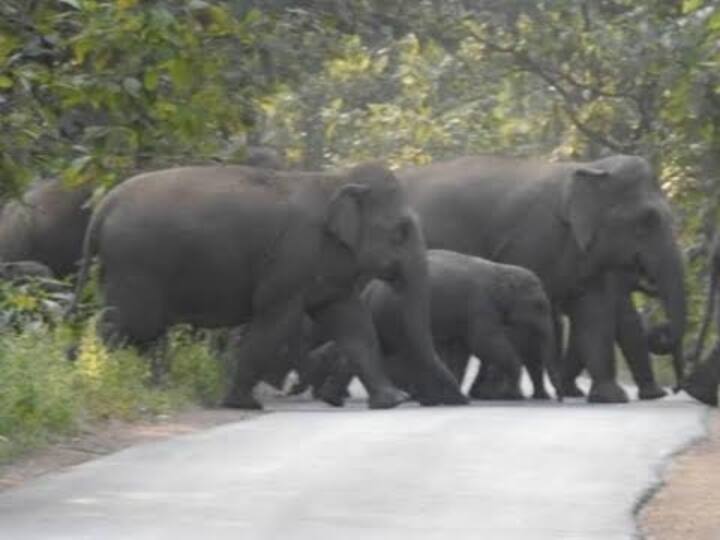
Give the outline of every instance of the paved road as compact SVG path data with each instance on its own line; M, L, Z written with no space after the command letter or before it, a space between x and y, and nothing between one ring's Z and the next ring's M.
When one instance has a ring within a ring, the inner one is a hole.
M158 443L142 445L38 480L0 495L0 539L42 539L232 539L237 540L272 539L345 540L364 539L607 540L634 538L633 508L657 481L659 470L670 454L704 432L704 409L681 397L666 401L619 406L590 406L578 401L562 404L490 404L467 407L424 409L409 405L393 411L366 411L360 402L340 411L313 404L274 404L275 413Z

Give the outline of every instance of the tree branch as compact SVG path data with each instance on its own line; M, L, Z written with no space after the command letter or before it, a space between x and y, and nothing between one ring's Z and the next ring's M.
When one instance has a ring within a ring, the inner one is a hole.
M624 144L594 130L580 119L576 104L580 100L569 92L561 83L560 78L568 82L568 78L562 74L552 74L537 61L524 51L520 51L512 47L504 47L489 41L470 29L470 35L489 50L498 53L511 55L517 64L526 71L539 77L557 92L565 103L564 110L573 125L585 136L589 139L619 153L632 153L636 148L634 144ZM614 95L606 97L624 97L626 96ZM574 86L582 88L578 83ZM602 95L598 91L596 95ZM587 89L593 91L592 87Z

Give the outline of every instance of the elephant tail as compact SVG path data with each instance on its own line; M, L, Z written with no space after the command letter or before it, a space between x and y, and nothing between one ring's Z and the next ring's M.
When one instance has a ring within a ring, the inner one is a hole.
M82 250L82 257L72 300L64 314L64 318L67 322L77 315L78 308L81 302L82 294L87 284L92 266L93 258L97 254L98 240L102 225L111 205L109 203L107 195L93 212L84 236Z

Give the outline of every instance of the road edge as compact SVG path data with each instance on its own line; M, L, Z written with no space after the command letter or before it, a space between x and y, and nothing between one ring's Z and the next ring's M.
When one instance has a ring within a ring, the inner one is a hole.
M693 437L668 454L657 464L652 467L651 473L655 477L653 482L638 496L634 504L631 512L634 528L632 540L647 540L645 533L642 528L641 523L641 513L657 494L667 486L668 482L668 473L671 465L676 459L710 438L710 422L712 411L711 407L704 407L701 413L701 421L702 433Z

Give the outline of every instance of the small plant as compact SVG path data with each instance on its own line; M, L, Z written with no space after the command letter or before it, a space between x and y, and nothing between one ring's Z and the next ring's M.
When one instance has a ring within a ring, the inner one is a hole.
M74 391L74 368L66 361L63 345L47 328L43 328L5 336L0 343L0 462L25 448L44 444L55 435L71 432L76 426L76 420L82 408L82 400L77 398Z
M151 384L150 361L132 348L108 349L96 333L97 315L82 323L78 340L73 329L63 323L53 328L43 323L7 333L0 342L0 462L5 461L28 449L44 445L83 426L112 419L131 420L171 412L195 403L206 405L216 404L222 395L224 378L221 363L213 356L207 337L198 337L184 328L171 332L167 351L170 367L167 384L160 386ZM74 363L68 359L67 352L72 343L79 343Z
M208 337L199 338L186 329L181 328L171 333L168 353L171 359L170 370L170 382L171 386L192 401L210 406L218 404L224 389L224 370L217 354L212 352Z

